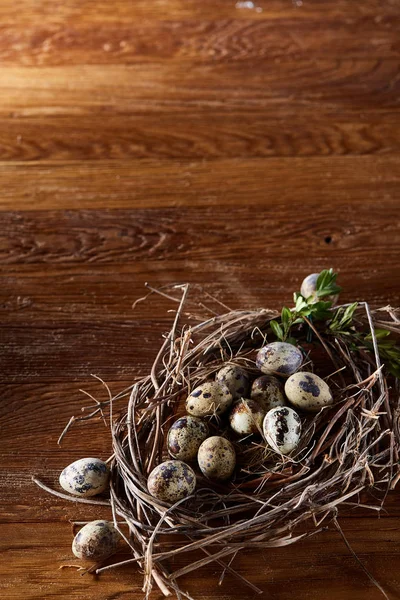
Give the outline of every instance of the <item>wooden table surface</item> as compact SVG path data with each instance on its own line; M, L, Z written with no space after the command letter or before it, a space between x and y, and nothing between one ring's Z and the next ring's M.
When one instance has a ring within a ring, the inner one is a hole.
M1 387L1 524L0 597L9 599L140 600L142 576L132 567L106 573L96 580L59 565L76 563L71 556L71 521L107 517L107 511L75 506L41 492L30 480L34 473L53 485L61 468L79 456L109 456L111 442L101 422L89 430L76 426L59 449L57 438L71 414L79 412L83 404L82 387L102 397L103 392L89 374L99 374L117 392L147 370L171 321L170 304L161 300L139 304L134 312L131 303L145 292L145 281L157 286L178 282L192 282L233 307L281 307L306 274L331 266L339 270L344 300L365 299L376 305L400 305L400 3L396 0L265 0L242 4L227 0L2 0L0 7L0 133ZM286 549L250 553L235 561L235 568L263 589L265 598L284 600L377 600L382 597L356 564L333 529ZM340 522L360 560L384 586L390 599L400 598L400 495L392 492L381 515L357 511ZM217 565L181 581L196 599L240 599L254 597L241 583L229 576L219 588Z

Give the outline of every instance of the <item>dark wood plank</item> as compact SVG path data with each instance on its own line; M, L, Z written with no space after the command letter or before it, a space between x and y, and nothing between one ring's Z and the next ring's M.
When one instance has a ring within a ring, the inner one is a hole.
M31 26L19 23L0 26L0 60L3 65L42 66L93 64L131 64L150 61L183 61L187 60L240 61L251 59L262 59L268 62L277 57L307 58L311 55L315 58L331 57L353 59L369 57L378 58L399 58L400 48L398 41L399 20L398 15L359 15L343 20L343 13L336 16L328 15L324 22L324 35L320 36L320 23L311 17L299 18L299 11L293 10L291 15L284 18L268 18L264 13L254 19L232 18L242 11L230 11L230 18L207 20L204 16L200 19L166 20L155 19L128 23L108 22L84 24L80 22L57 24L33 22ZM248 17L254 11L247 11Z
M56 23L126 23L130 24L140 19L208 19L231 18L255 19L289 17L299 19L312 17L322 23L328 15L337 15L344 18L373 15L378 21L385 15L398 15L398 6L396 0L389 0L383 3L379 0L371 0L361 3L350 3L346 0L316 0L309 2L298 0L294 2L283 0L260 0L254 3L254 7L262 8L261 12L238 7L235 1L231 2L224 0L204 0L200 3L195 0L166 0L138 0L133 3L128 0L117 0L111 4L104 0L86 0L84 4L78 0L71 0L55 3L50 0L42 0L38 3L27 0L3 0L0 7L1 22L16 24L37 22Z
M271 199L263 204L248 203L232 207L228 221L225 206L184 206L178 211L172 208L129 210L63 210L2 212L0 228L0 265L27 265L20 272L33 278L34 273L28 265L53 265L48 274L54 273L54 266L91 265L86 268L87 275L97 265L136 265L139 273L140 262L192 261L218 264L229 261L230 265L250 264L255 256L261 269L270 261L269 269L289 270L288 260L293 258L293 247L298 248L300 254L308 254L300 259L309 264L319 256L319 260L335 258L338 265L351 257L358 267L374 258L381 262L379 268L384 269L384 261L393 262L398 255L399 229L399 203L397 199L383 199L378 203L370 200L349 202L338 199L333 213L331 203L317 199L307 201L307 211L300 211L305 201L296 197ZM296 221L287 218L290 210L297 213ZM299 266L299 259L295 259L294 267ZM373 243L367 243L369 237L373 237Z
M261 206L273 206L278 202L284 202L288 210L293 202L301 205L324 203L332 208L337 203L361 207L368 202L399 202L400 158L395 153L387 156L343 157L284 158L254 159L225 159L209 162L204 161L164 160L76 161L33 163L0 163L1 210L90 209L108 208L173 207L208 205L237 206L246 203Z
M381 59L370 56L359 59L308 58L277 58L273 60L252 59L247 61L223 63L210 61L203 63L190 62L168 63L156 62L131 65L93 65L53 67L0 67L0 85L7 89L0 102L0 115L24 116L61 114L80 115L101 111L104 117L113 112L120 114L167 109L179 113L188 109L207 110L218 108L247 112L254 109L273 109L276 118L288 113L288 102L292 112L299 111L305 115L328 110L345 110L354 114L369 110L375 113L397 108L399 87L399 61L395 59Z
M264 157L283 157L387 154L400 151L400 126L398 116L390 111L374 117L370 115L332 114L312 119L299 116L288 107L287 113L277 117L274 110L252 110L245 114L234 108L226 112L219 109L204 113L191 109L178 115L162 110L145 114L111 115L104 120L100 107L98 114L70 116L64 114L59 116L25 116L21 119L3 116L0 120L0 161L37 161L50 160L60 162L75 160L93 161L147 158L152 159L204 159Z
M120 570L103 573L97 581L87 576L83 578L73 568L59 569L61 564L78 564L71 556L70 546L72 539L71 525L58 520L54 523L2 525L0 548L8 558L0 562L0 588L9 600L18 600L22 597L37 600L44 598L54 600L64 596L74 600L116 599L142 596L142 576L136 569L129 566ZM380 594L356 565L336 532L328 531L288 548L258 551L256 558L252 552L242 555L234 561L234 567L243 575L249 578L263 590L265 594L281 600L291 600L295 589L296 596L310 600L342 600L349 597L349 581L351 581L351 600L379 600ZM396 598L398 589L398 572L400 565L398 546L394 538L398 525L395 520L376 521L355 519L342 524L346 535L362 561L378 580L385 581L385 587L391 598ZM242 583L227 575L221 588L215 589L215 581L221 574L221 568L210 566L201 570L197 577L190 576L181 579L181 583L193 596L208 600L219 598L243 599L253 597ZM184 563L177 558L172 565L176 568L182 567Z

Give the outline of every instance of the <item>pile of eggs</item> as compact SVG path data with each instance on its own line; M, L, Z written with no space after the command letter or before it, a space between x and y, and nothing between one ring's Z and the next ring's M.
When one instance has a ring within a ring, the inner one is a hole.
M171 459L161 463L152 470L148 479L148 491L155 498L171 505L181 501L194 493L196 486L196 468L208 480L218 482L229 480L234 473L236 465L236 454L234 446L226 435L214 435L209 426L214 417L214 426L226 422L233 439L252 439L257 436L263 438L270 449L281 455L287 455L293 452L299 444L301 436L301 418L298 412L317 412L334 401L329 387L317 374L299 370L303 362L303 354L297 346L283 342L273 342L259 349L255 364L262 374L254 379L243 367L230 363L224 365L217 373L214 381L206 381L188 394L185 405L187 414L174 422L168 432L167 447Z

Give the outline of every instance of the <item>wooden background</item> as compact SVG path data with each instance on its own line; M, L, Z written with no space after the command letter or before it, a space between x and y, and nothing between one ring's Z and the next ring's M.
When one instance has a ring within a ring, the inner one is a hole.
M70 415L82 407L81 386L101 396L103 392L89 377L93 372L107 380L115 393L148 369L171 318L168 302L141 303L133 313L132 302L144 293L144 283L194 282L233 307L282 306L307 273L331 266L339 270L344 300L365 299L376 305L400 305L400 3L396 0L259 0L252 9L235 7L235 0L4 0L0 2L0 120L1 402L1 527L0 598L94 600L141 599L141 577L133 568L106 573L97 581L58 566L71 562L71 520L93 519L100 512L50 497L30 483L34 473L52 485L62 467L80 456L109 456L109 439L101 423L90 431L77 426L59 449L55 441ZM378 600L381 596L356 565L336 533L331 530L293 547L250 554L234 562L237 569L265 591L264 597L281 600ZM393 493L380 517L361 512L342 519L342 527L357 554L393 598L400 598L400 495ZM228 576L221 588L215 584L219 571L214 565L182 583L197 599L230 600L254 597L241 583Z

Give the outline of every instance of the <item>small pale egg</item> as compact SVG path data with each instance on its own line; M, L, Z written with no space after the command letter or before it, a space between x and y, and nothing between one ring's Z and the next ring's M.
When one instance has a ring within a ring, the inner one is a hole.
M232 443L227 439L220 436L213 436L206 439L199 448L198 455L198 464L204 476L211 480L225 480L231 477L235 468L236 462L236 454Z
M232 403L232 396L229 390L225 385L215 381L209 381L200 385L191 392L186 401L186 409L189 414L193 416L200 417L209 416L214 414L219 415L226 411Z
M300 441L301 429L301 423L300 418L296 412L290 407L277 407L272 409L266 414L263 425L264 435L267 442L271 448L282 454L288 454L294 450Z
M72 544L72 550L74 555L80 559L97 561L102 560L113 554L117 549L120 536L111 522L101 520L97 520L87 523L76 535Z
M59 483L64 490L76 496L85 497L90 497L101 493L107 488L109 477L109 468L104 462L96 458L82 458L72 463L63 470L59 478Z
M232 408L229 417L230 426L237 434L242 435L258 434L262 429L262 425L265 412L258 403L250 399L244 399L242 398L235 403Z
M256 365L262 372L268 375L277 375L287 377L293 373L301 366L303 359L301 350L297 347L285 342L272 342L259 350L256 359Z
M249 374L243 369L237 365L229 364L220 369L216 376L216 381L217 381L225 385L229 390L232 396L233 400L248 396L250 385Z
M302 282L300 292L303 297L307 299L311 297L314 303L320 300L317 295L317 281L320 273L314 273L307 276ZM320 299L326 301L330 301L334 306L337 302L339 297L338 295L331 295Z
M199 448L201 444L209 435L209 429L207 424L199 418L187 415L180 418L173 423L168 433L168 438L167 443L169 454L175 458L185 461L190 461L195 459Z
M192 494L196 485L196 477L192 468L185 463L179 460L167 460L154 468L149 475L147 485L149 493L154 497L167 503L172 504Z
M333 397L329 386L318 376L310 372L297 372L288 379L285 384L285 393L290 403L299 408L309 412L318 412L320 409L333 403Z
M286 405L286 402L284 394L284 386L281 380L271 375L264 375L254 380L251 390L251 399L255 400L264 410L266 412L272 408Z

